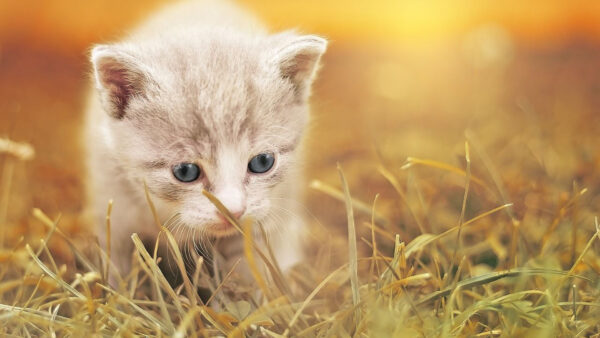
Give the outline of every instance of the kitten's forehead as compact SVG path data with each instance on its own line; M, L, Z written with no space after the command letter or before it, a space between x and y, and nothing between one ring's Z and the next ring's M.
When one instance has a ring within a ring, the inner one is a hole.
M144 58L151 64L152 74L159 88L157 93L149 97L137 107L143 130L153 132L152 137L161 140L155 135L164 135L158 147L173 154L185 153L188 157L193 153L215 160L221 146L235 144L239 152L257 152L282 147L289 148L299 138L305 119L305 108L291 103L293 94L287 84L268 61L268 53L264 52L265 43L221 38L198 41L185 45L170 41L170 48L149 49Z

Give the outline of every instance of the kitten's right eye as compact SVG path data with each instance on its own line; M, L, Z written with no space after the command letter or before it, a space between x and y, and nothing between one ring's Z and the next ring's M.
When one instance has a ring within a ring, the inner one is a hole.
M201 173L199 166L193 163L181 163L174 166L172 170L173 174L177 180L188 183L194 181L198 179Z

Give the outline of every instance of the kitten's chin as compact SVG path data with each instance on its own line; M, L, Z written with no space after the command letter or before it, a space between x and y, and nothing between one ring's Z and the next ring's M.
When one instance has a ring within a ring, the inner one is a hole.
M205 225L204 228L204 233L210 236L215 238L230 237L239 233L237 229L232 225L228 223L215 223L217 224Z

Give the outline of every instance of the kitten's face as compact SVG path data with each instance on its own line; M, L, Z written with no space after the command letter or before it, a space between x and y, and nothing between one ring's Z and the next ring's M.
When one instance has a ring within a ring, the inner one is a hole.
M237 217L264 221L273 213L272 200L282 198L279 187L295 177L297 150L307 119L306 101L316 65L325 48L325 41L316 37L285 34L256 42L226 41L205 41L196 47L172 45L160 50L149 46L101 46L95 48L92 57L95 68L96 83L106 111L111 116L102 127L126 174L137 184L145 181L154 198L173 213L181 224L212 236L224 236L235 232L201 191L210 191Z

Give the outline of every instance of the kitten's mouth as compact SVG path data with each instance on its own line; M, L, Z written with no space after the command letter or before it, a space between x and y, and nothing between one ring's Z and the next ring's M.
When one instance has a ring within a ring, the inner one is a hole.
M226 220L222 220L222 222L214 223L206 226L206 231L211 235L215 237L226 237L234 235L238 232L236 228L228 221Z

